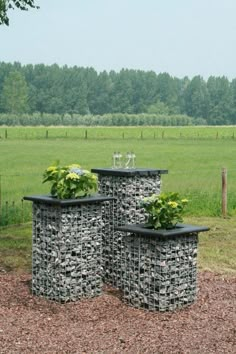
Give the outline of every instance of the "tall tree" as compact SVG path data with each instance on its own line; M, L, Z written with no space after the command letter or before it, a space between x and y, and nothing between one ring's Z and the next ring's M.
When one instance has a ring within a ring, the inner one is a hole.
M94 114L103 114L107 113L111 111L111 94L113 86L112 80L105 70L96 76L95 87L91 86L91 82L89 85L88 97L89 103L89 108L91 113Z
M133 113L132 106L130 101L132 96L132 83L130 79L130 71L125 69L122 69L119 74L117 74L114 78L114 82L113 82L111 102L112 106L112 112L117 113Z
M29 110L28 101L28 87L24 77L20 72L14 71L9 73L9 75L5 79L1 96L1 106L5 112L14 113L25 113Z
M185 95L186 113L190 116L197 118L205 118L208 116L209 104L209 97L207 87L205 82L201 76L195 76L191 81L187 87L186 90Z
M230 121L232 115L233 107L232 108L233 103L232 90L229 82L227 78L223 76L224 77L216 77L210 76L207 82L207 86L209 94L210 102L209 106L208 123L213 124L228 124Z
M231 91L232 103L231 120L231 124L236 124L236 79L233 79L231 83Z
M158 100L165 103L169 108L170 109L170 113L179 113L179 109L176 109L177 105L178 97L178 89L177 82L167 73L160 73L157 77L157 90Z
M188 86L190 81L188 77L186 75L185 77L181 79L175 78L175 85L177 88L177 93L178 91L177 97L177 101L175 107L176 113L186 114L186 104L185 99L186 89Z
M21 10L27 11L29 7L30 8L40 8L36 5L35 4L35 0L0 0L0 25L5 24L5 25L9 25L9 23L8 10L11 9L17 8Z

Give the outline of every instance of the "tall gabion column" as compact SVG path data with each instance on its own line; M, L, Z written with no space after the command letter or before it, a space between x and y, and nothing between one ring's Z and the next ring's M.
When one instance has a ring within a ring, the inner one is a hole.
M73 200L59 200L55 198L40 196L31 196L24 199L33 201L33 225L32 260L32 292L36 295L41 295L47 298L61 302L74 301L84 297L93 297L101 294L102 282L102 228L103 224L102 215L102 202L113 199L112 198L99 196L82 198Z
M91 171L98 174L99 188L99 193L116 198L115 199L113 204L112 217L108 215L110 212L108 209L104 210L104 222L105 226L103 234L103 253L104 281L109 283L119 288L122 287L121 254L121 243L122 237L119 231L110 232L109 230L116 226L131 223L139 223L144 221L145 217L144 211L140 206L140 200L144 197L160 193L161 185L161 175L169 172L167 170L139 168L133 169L109 169L97 168Z
M147 229L138 225L127 225L117 228L123 231L121 258L123 283L123 297L126 302L133 307L142 308L153 311L172 311L191 304L195 301L197 290L197 261L198 233L202 231L207 231L208 227L200 227L180 224L177 229L169 230L153 230Z

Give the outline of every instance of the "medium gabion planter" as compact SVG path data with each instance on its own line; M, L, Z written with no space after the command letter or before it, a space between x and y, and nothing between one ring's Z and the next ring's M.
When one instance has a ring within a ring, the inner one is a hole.
M123 225L129 223L139 223L144 222L145 218L144 209L140 207L140 200L144 197L160 193L161 185L161 174L168 174L168 171L159 169L145 168L126 169L124 168L117 169L107 168L95 168L90 171L98 174L99 193L115 198L112 211L109 204L104 209L104 218L103 247L103 257L104 281L118 287L122 287L121 261L121 247L122 235L119 231L115 230L111 233L106 231L118 225Z
M103 202L112 200L112 198L100 196L86 197L79 199L60 200L52 197L44 196L28 196L23 199L33 201L33 228L32 251L32 290L33 294L43 296L47 298L61 302L74 301L84 297L92 297L100 294L102 286L102 227L103 223L102 216L102 206Z
M204 226L196 226L180 224L174 229L168 230L157 230L149 229L142 225L127 225L116 228L123 233L121 251L121 271L123 280L123 284L122 288L125 302L134 307L155 311L172 311L191 304L195 301L197 290L197 263L198 233L209 230L209 228Z

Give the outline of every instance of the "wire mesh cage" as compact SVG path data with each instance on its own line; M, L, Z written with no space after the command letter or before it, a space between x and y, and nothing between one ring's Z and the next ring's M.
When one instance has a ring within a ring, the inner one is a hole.
M34 294L44 296L50 299L62 302L78 300L83 297L92 297L100 294L102 287L102 215L100 203L65 206L64 207L39 203L33 203L33 234L32 257L32 290Z
M164 171L149 169L127 169L113 170L109 169L105 170L101 169L95 169L91 171L98 173L99 189L99 193L105 195L114 197L112 216L106 213L103 213L103 220L107 226L112 219L113 227L129 223L143 222L145 219L145 214L144 210L140 205L140 200L144 197L149 196L154 193L159 195L161 187L161 172L167 173ZM118 231L109 232L109 228L105 228L103 234L103 254L104 276L104 281L109 283L116 287L122 287L122 277L120 271L122 264L121 256L122 238L122 233Z
M128 233L122 240L121 257L121 274L123 281L124 300L131 306L150 310L167 311L172 311L178 308L181 308L194 302L197 290L197 256L198 234L194 233L187 235L183 235L173 236L165 240L161 240L156 237L144 235Z

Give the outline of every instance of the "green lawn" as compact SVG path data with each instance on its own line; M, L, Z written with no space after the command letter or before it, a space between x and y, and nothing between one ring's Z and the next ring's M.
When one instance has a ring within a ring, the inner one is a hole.
M31 223L21 225L8 227L0 229L0 270L3 269L7 271L24 272L30 272L31 266L32 230Z
M0 173L1 189L0 196L1 206L0 225L13 222L27 221L31 218L30 203L21 201L23 195L49 193L49 185L42 185L42 173L54 161L59 159L62 164L79 163L85 168L89 169L95 167L112 167L112 153L119 150L123 155L128 151L134 151L137 157L136 166L141 167L166 169L170 172L162 177L162 191L177 191L188 198L190 202L186 214L193 216L221 216L221 169L225 166L228 170L228 207L229 215L236 215L236 190L235 186L236 174L235 162L236 150L236 139L231 138L235 127L218 127L210 128L188 127L182 128L134 127L109 128L105 127L93 128L88 128L88 139L83 139L85 128L69 127L57 128L8 128L8 139L4 138L4 129L3 126L0 130L0 157ZM45 132L49 129L49 138L45 139ZM143 140L139 137L143 130ZM165 137L161 138L164 130ZM157 138L153 138L155 132ZM124 132L125 138L121 137ZM218 131L218 138L215 137Z
M185 221L196 225L204 225L210 227L210 231L208 232L199 233L199 268L202 270L207 270L223 274L226 274L236 276L236 217L228 218L227 219L221 218L210 218L204 217L196 218L192 217L190 218L186 218Z

